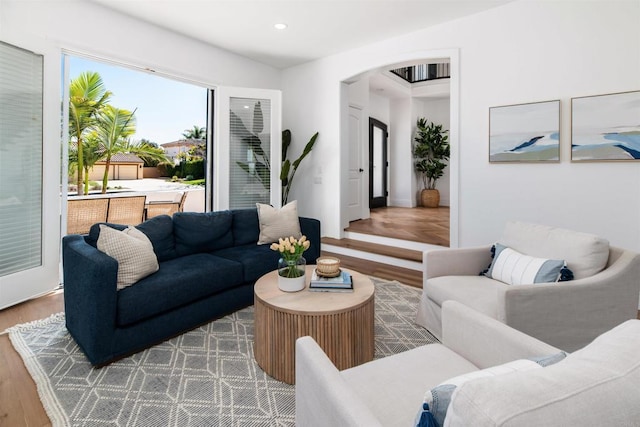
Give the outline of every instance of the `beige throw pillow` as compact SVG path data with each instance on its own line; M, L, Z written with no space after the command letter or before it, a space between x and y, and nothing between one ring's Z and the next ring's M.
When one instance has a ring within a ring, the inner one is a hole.
M294 200L286 205L279 209L273 207L269 205L257 203L257 207L260 230L258 244L269 244L277 241L281 238L292 236L297 239L302 236L299 221L297 209L297 201Z
M118 290L122 289L135 283L141 279L157 271L159 267L151 242L146 235L137 229L131 226L124 230L120 231L104 225L100 225L100 233L97 242L97 248L101 251L118 261L117 286Z

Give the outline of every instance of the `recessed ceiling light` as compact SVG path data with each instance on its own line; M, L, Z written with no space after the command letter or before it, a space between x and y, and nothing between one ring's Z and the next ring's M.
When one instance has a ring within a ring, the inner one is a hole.
M287 24L283 23L276 23L275 25L274 23L274 28L278 30L283 30L287 28L288 26Z

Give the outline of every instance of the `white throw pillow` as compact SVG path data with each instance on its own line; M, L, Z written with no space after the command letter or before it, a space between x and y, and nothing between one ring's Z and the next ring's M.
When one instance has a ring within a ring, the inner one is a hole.
M441 427L444 423L448 407L454 395L457 388L469 381L479 378L483 378L497 376L517 372L522 372L543 367L535 361L527 359L520 359L514 361L461 375L444 381L437 386L429 390L425 393L423 405L422 409L418 412L415 422L415 427L422 427L422 425L429 425L423 419L421 423L423 413L426 411L431 413Z
M569 355L562 362L542 369L529 372L497 377L491 380L481 379L469 382L458 388L447 411L447 425L452 427L514 426L640 426L640 394L638 387L640 383L640 320L633 319L621 324L596 338L593 342Z
M143 278L159 270L157 258L153 250L153 246L147 236L137 229L131 226L124 230L120 231L104 225L100 225L100 233L97 242L97 248L101 251L118 261L117 284L117 289L119 290L131 285Z
M260 232L258 244L268 244L279 241L278 239L292 236L297 239L302 236L298 215L297 206L297 201L294 200L286 205L279 209L273 207L269 205L256 203L259 221Z

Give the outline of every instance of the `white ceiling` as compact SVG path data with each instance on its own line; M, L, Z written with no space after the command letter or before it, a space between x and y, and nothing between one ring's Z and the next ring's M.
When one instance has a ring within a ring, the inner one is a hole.
M286 0L282 1L260 0L87 0L184 35L188 36L278 68L284 68L392 37L401 35L498 6L514 0ZM275 23L286 23L289 27L282 31L274 30Z

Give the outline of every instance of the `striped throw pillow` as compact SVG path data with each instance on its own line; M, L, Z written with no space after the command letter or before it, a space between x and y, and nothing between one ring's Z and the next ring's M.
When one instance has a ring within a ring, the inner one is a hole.
M566 265L565 260L553 260L529 256L518 252L502 244L496 243L495 248L495 255L490 268L486 275L496 280L512 285L519 285L541 283L549 283L556 282L560 279L561 271Z

